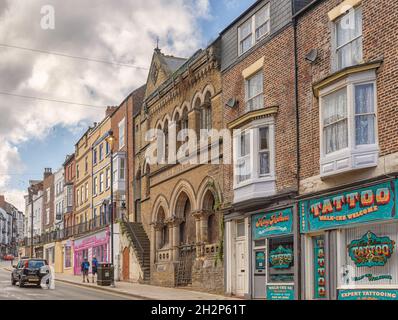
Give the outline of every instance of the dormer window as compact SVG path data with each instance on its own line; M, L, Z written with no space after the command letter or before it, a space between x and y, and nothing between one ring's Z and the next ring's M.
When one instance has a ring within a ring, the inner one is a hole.
M239 48L239 56L246 52L252 47L260 40L266 35L270 33L270 7L269 3L258 11L238 28Z

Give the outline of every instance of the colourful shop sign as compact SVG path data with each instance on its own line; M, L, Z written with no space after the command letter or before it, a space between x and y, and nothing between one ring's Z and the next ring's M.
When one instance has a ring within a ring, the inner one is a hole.
M369 231L362 238L357 240L353 240L347 247L350 258L352 259L357 267L367 267L384 266L392 254L395 246L395 242L388 237L378 237L373 233Z
M398 290L393 290L373 289L366 289L362 290L339 290L338 295L338 300L398 300Z
M333 229L359 223L396 219L397 215L395 204L397 181L392 181L368 187L336 194L315 199L306 200L299 203L300 219L300 226L302 234L318 230L322 230Z
M323 235L313 238L314 255L313 253L314 259L314 299L325 299L327 294L326 289L326 276L325 253L325 239Z
M267 285L266 292L267 290L267 300L294 300L294 286L290 285Z
M293 215L292 208L282 210L264 214L258 214L253 216L252 221L253 239L256 240L264 238L271 236L279 235L288 234L292 233L293 227Z
M286 269L290 268L293 262L293 250L286 248L281 245L276 249L270 252L269 263L270 263L270 267L276 269Z

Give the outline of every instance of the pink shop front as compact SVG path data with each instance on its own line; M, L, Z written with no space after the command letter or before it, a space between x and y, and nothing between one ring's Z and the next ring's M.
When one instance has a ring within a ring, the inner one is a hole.
M109 253L110 247L110 232L108 227L106 229L96 233L90 235L83 238L75 239L74 244L74 275L80 275L81 271L80 267L82 262L85 257L87 257L91 265L92 257L96 255L98 262L109 262L110 252Z

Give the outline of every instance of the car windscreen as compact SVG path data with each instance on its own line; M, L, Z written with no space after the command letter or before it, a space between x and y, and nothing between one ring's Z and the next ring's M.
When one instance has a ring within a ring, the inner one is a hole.
M33 269L38 269L44 266L45 265L45 261L41 260L30 260L28 264L28 268Z

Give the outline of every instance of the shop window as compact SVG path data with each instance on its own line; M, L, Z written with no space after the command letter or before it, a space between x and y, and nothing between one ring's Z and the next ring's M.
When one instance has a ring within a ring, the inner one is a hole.
M285 237L273 238L269 239L268 252L268 283L294 283L294 253L293 236L287 236Z
M398 257L396 245L398 241L398 223L389 223L349 229L341 232L340 243L341 243L339 279L339 284L340 288L355 288L359 287L374 288L380 288L380 286L398 286Z

